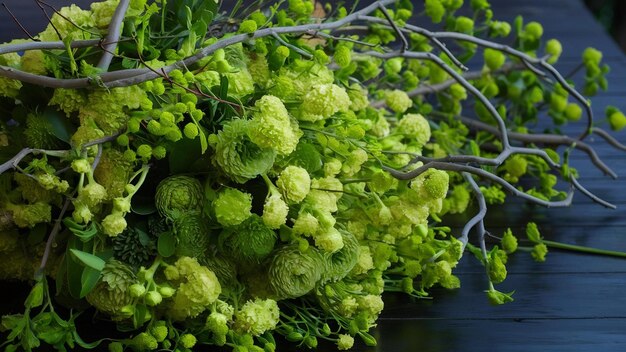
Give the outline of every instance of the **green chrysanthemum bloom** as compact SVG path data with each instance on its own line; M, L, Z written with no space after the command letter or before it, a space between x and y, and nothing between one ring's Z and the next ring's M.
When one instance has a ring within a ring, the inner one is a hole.
M349 110L351 102L349 97L345 89L334 84L323 84L314 86L303 96L303 102L297 112L298 119L304 121L309 121L314 122L328 118L339 112L344 112Z
M80 90L58 88L54 90L53 95L48 104L49 105L55 105L69 117L72 113L80 110L81 106L86 105L86 100L85 93Z
M251 215L252 203L252 199L251 195L232 188L226 188L218 194L217 198L213 203L213 205L217 220L222 226L232 226L239 225Z
M228 176L233 180L239 183L243 183L260 175L267 172L273 165L276 155L276 151L269 148L261 148L250 140L248 136L248 125L246 120L233 120L225 125L223 129L216 135L212 135L209 141L215 150L214 159L215 164Z
M109 260L106 264L102 272L99 282L96 286L86 297L87 301L98 310L111 316L112 319L118 321L130 317L122 311L122 308L132 303L134 299L130 294L129 287L137 282L136 276L131 267L117 260Z
M363 88L358 84L354 83L348 88L347 93L351 101L350 109L354 111L359 111L364 109L368 107L370 103L367 94L367 90Z
M395 90L386 92L385 97L385 101L388 107L395 112L399 113L403 113L414 104L411 99L406 92L399 90Z
M107 192L107 199L111 199L122 196L126 185L133 171L133 164L125 159L123 153L116 149L110 148L103 151L97 167L94 171L94 177L97 182L106 188Z
M360 247L359 242L354 235L347 232L342 232L341 234L343 241L343 247L337 252L326 255L325 258L326 269L322 276L322 281L337 281L342 279L353 269L360 257Z
M265 224L262 218L254 213L239 225L225 230L220 234L219 241L220 247L228 251L232 257L244 262L258 263L269 255L274 248L277 237L276 233Z
M276 150L279 155L289 155L295 150L302 132L298 129L297 122L289 117L287 110L279 98L269 95L265 95L254 104L258 111L254 113L252 118L249 123L248 135L251 141L262 148L270 148Z
M39 34L39 39L43 41L59 41L59 35L63 38L71 36L75 39L88 39L91 37L90 33L83 30L82 28L89 28L94 26L94 20L91 11L83 10L79 7L73 4L71 6L63 7L59 10L59 12L52 15L50 22L44 31ZM71 21L67 21L68 17Z
M178 243L176 249L176 255L179 257L185 256L195 258L203 258L206 254L209 243L210 233L209 225L199 213L195 212L184 212L174 221L174 228Z
M285 197L291 202L298 203L302 201L309 193L311 185L311 180L309 174L305 169L298 166L290 165L282 171L276 182L277 186Z
M324 263L321 255L317 249L311 247L305 252L301 252L296 245L287 245L276 251L271 261L269 268L269 275L270 284L279 299L296 298L304 295L312 290L320 279L324 270Z
M15 205L10 203L6 204L6 209L12 213L12 220L17 226L22 228L29 227L31 228L40 223L49 223L51 220L51 213L52 209L51 205L43 202L38 202L33 204L19 204Z
M167 178L161 181L157 187L155 198L155 205L160 214L165 217L175 217L186 212L196 212L201 210L202 206L204 192L202 186L198 180L192 177L181 175L175 175Z
M264 333L264 332L274 330L279 321L280 315L279 308L276 301L269 299L260 299L248 300L235 314L233 329L238 332L250 334L254 336L258 336Z
M0 77L0 96L11 97L16 97L19 93L20 88L22 87L22 83L20 81L3 77ZM19 69L20 67L20 63L21 57L16 53L9 53L7 54L0 55L0 65L7 66Z
M138 109L147 98L146 92L138 86L123 87L113 88L109 90L95 90L90 92L88 96L88 103L81 106L79 113L81 121L90 120L94 121L98 127L108 134L112 134L125 127L128 119L128 110Z
M212 271L205 267L200 265L196 259L187 257L182 257L175 262L174 269L180 281L176 288L176 292L171 302L167 315L176 321L180 321L197 316L208 308L210 304L217 300L221 292L221 286L216 276Z
M419 114L406 114L398 123L396 130L396 132L403 135L407 138L413 139L421 146L425 145L429 141L431 137L431 131L430 126L428 122L423 115Z
M264 223L271 229L277 229L286 223L289 207L278 193L273 194L267 198L264 205L262 218Z

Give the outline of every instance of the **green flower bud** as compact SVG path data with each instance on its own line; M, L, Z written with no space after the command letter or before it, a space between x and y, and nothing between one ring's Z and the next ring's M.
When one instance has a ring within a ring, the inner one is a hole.
M162 159L166 156L167 152L166 148L163 146L160 145L153 148L152 153L153 157L160 160L161 159Z
M127 131L130 133L137 133L140 129L141 124L140 123L140 119L135 118L131 118L127 123Z
M560 56L562 52L562 46L560 42L556 39L551 39L546 42L545 50L546 54L550 55L550 58L548 59L548 63L552 64L556 63Z
M240 24L239 31L241 33L252 33L256 31L257 29L257 23L253 20L245 20Z
M130 286L129 291L131 296L137 298L141 297L145 294L146 290L144 286L142 284L138 284L138 283Z
M191 334L184 334L180 337L179 341L182 346L182 347L191 349L190 348L194 347L197 342L197 340L195 336Z
M137 149L137 155L142 158L147 159L149 159L150 158L152 154L152 147L146 144L141 144Z
M89 173L91 170L91 166L89 162L85 159L77 159L73 161L72 162L71 166L74 171L80 173Z
M173 288L168 286L162 286L158 288L158 292L160 293L163 298L168 298L172 297L175 293L177 291Z
M626 116L619 110L612 113L608 116L609 123L612 130L615 131L619 131L626 127Z
M145 294L145 301L148 306L155 306L161 303L163 298L159 292L155 291L151 291Z
M167 337L169 332L167 327L166 326L162 324L158 325L155 324L150 330L150 334L156 339L156 341L160 343L164 341Z
M136 161L136 156L137 158L136 152L130 149L124 151L123 156L124 160L129 161L127 162L132 162Z
M129 199L124 197L118 197L113 200L113 209L118 212L122 213L126 213L130 212L131 208L131 203Z
M493 49L488 48L484 50L484 57L485 63L490 70L496 70L500 68L505 63L506 57L501 51Z
M189 122L185 125L184 129L184 133L185 137L189 139L193 139L197 137L199 133L199 131L198 126L194 123Z
M532 21L527 24L524 28L524 32L529 38L530 39L536 40L540 39L543 34L543 28L541 24L537 22Z
M116 143L121 146L125 147L129 145L129 138L127 134L121 134L123 135L118 136L116 140Z

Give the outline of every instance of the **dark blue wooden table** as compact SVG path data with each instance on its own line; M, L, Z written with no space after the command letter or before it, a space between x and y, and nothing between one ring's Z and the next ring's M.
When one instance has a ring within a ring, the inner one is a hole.
M434 291L434 299L415 301L399 295L386 295L386 307L374 332L379 342L376 348L355 345L355 351L512 351L626 351L626 260L552 250L545 263L535 263L527 253L517 253L511 257L508 266L509 278L497 288L505 292L515 290L515 302L497 307L489 305L483 292L486 286L483 268L468 254L455 271L461 277L462 288L455 291ZM506 227L511 227L521 235L527 221L536 221L547 239L575 244L622 251L626 249L626 154L615 150L596 137L591 143L602 157L622 178L612 181L592 166L584 154L576 152L572 155L573 164L582 173L581 183L598 195L619 206L617 210L606 210L577 193L573 207L568 209L546 209L515 201L505 207L490 209L486 225L493 234L501 234ZM496 18L511 20L517 15L523 15L526 21L535 20L544 25L545 38L557 37L563 42L564 51L558 67L566 73L579 63L581 51L590 45L604 52L605 61L612 67L609 76L610 90L593 99L593 107L597 116L603 116L605 106L611 104L626 111L626 57L597 23L579 0L491 0ZM46 19L30 1L4 0L30 31L37 33ZM6 13L0 13L0 42L20 34ZM569 125L564 131L576 135L584 128L583 123ZM616 135L622 143L626 143L626 130ZM48 0L56 6L70 1ZM73 0L80 5L89 4L90 0ZM322 350L330 350L333 346L322 346Z

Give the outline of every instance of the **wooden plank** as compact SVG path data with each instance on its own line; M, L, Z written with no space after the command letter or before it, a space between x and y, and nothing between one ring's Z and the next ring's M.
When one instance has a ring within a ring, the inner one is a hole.
M487 287L487 281L485 275L481 273L459 275L463 289L453 291L433 290L434 299L429 300L425 299L417 300L398 295L388 295L384 297L386 305L381 318L397 318L468 319L531 319L535 318L552 319L626 318L626 295L622 295L626 287L623 273L570 273L566 274L540 272L511 274L508 280L495 287L503 292L515 291L515 301L503 306L493 306L489 304L484 291ZM606 304L610 296L610 304Z
M626 320L622 318L601 319L503 319L482 321L472 320L451 320L447 319L437 320L427 319L401 320L387 320L383 318L379 327L379 333L383 338L376 349L357 346L356 351L411 351L430 352L453 351L487 351L510 352L544 351L567 352L574 351L586 352L591 351L622 352L626 347L626 336L623 332Z

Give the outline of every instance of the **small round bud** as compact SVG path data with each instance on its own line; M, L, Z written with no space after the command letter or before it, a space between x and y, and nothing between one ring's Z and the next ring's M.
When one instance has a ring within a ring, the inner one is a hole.
M127 134L123 134L119 136L118 136L116 140L117 144L124 147L129 145L129 138Z
M137 149L137 155L142 158L146 159L150 158L152 154L152 147L146 144L141 144Z
M524 27L524 31L530 39L534 39L535 40L540 39L543 34L543 28L541 24L533 21L534 22L530 22Z
M71 166L74 171L80 173L89 173L91 170L91 166L89 162L85 159L77 159L73 161L72 162Z
M131 118L127 123L127 131L130 133L137 133L140 129L140 120L136 118Z
M166 156L167 152L166 148L164 146L160 146L160 145L153 148L152 153L153 157L160 160L161 159L162 159Z
M199 132L198 127L195 123L190 122L185 125L184 130L184 134L186 138L190 139L194 139L198 136Z
M257 23L253 20L245 20L240 24L239 31L241 33L252 33L256 31L257 29Z
M162 295L163 298L167 298L171 297L175 294L176 290L174 288L167 286L162 286L158 288L158 292Z
M136 154L134 150L128 149L123 154L124 161L125 160L129 162L134 162L136 159Z
M131 296L137 298L141 297L145 294L146 290L144 286L141 284L136 283L136 284L131 285L129 289L129 292Z
M155 291L149 291L145 296L145 303L149 306L155 306L161 303L163 298L161 294L159 292Z

